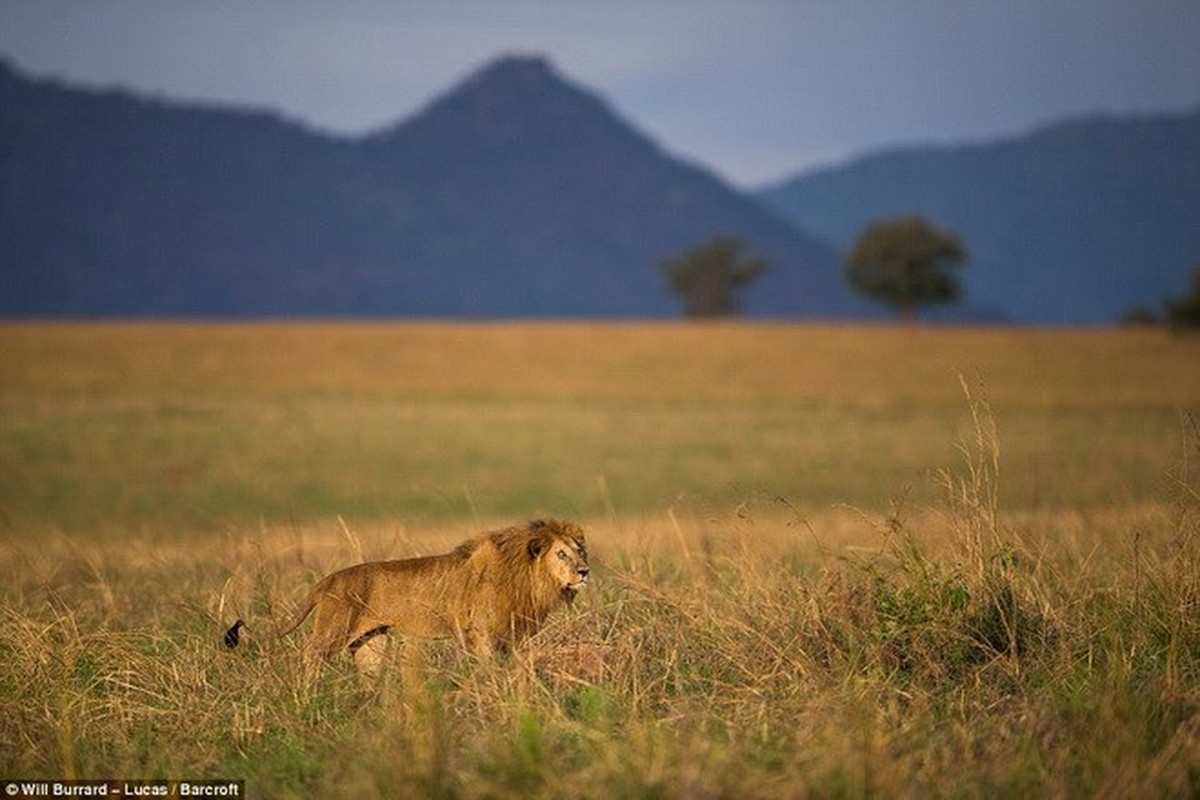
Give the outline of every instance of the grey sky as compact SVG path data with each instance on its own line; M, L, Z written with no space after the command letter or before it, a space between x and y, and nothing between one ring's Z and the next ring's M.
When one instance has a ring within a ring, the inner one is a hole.
M604 95L616 110L674 154L710 167L738 185L753 185L889 144L986 138L1011 133L1063 116L1100 111L1176 110L1200 106L1200 0L661 0L654 2L432 0L428 2L270 0L0 0L0 52L33 74L49 74L95 85L120 85L155 94L271 108L322 129L355 134L402 120L484 63L504 53L546 53L564 75Z

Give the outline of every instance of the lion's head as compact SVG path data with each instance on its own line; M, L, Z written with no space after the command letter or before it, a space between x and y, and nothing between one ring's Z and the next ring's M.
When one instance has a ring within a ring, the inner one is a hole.
M530 538L528 545L528 553L548 578L553 581L562 598L569 602L573 601L577 592L586 586L590 572L584 535L582 529L573 523L552 520L548 521L539 520L529 524Z
M525 525L497 531L463 546L474 548L471 557L486 565L491 551L499 556L499 574L504 576L502 583L506 588L504 600L515 617L540 619L557 605L571 601L588 582L589 570L584 533L578 525L563 520L536 520Z

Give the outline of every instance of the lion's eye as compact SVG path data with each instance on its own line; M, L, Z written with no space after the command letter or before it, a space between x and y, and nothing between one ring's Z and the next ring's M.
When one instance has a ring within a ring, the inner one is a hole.
M566 550L560 549L557 553L558 557L563 560L568 560L568 554Z

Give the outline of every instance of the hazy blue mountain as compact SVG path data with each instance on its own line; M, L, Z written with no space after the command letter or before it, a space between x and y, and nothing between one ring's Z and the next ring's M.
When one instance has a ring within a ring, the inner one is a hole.
M747 296L746 311L758 315L845 316L864 309L844 285L832 250L796 230L703 170L671 157L615 115L600 98L564 80L541 58L506 58L489 65L409 120L376 135L351 139L324 135L273 114L177 103L116 91L85 90L0 67L0 314L11 315L196 315L647 316L676 314L676 304L665 290L655 262L720 233L742 236L752 251L768 256L773 268Z
M1108 323L1136 304L1157 308L1164 297L1183 292L1189 271L1200 263L1200 110L1186 114L1087 118L1056 124L1021 136L989 143L890 150L854 160L842 166L801 175L756 193L765 204L801 228L847 249L868 222L881 217L918 213L961 234L973 264L963 274L969 301L978 307L1003 310L1016 321L1058 323Z

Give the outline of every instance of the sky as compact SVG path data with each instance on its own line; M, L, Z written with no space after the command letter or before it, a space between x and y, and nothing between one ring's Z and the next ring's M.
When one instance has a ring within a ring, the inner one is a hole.
M709 168L737 187L753 188L890 146L978 141L1013 135L1057 119L1085 114L1191 110L1200 107L1200 0L538 0L0 0L0 53L26 72L94 86L120 86L160 97L264 108L330 133L357 135L400 122L488 62L505 54L545 54L564 77L603 96L620 115L674 155Z

